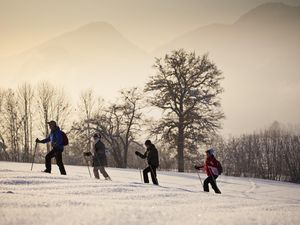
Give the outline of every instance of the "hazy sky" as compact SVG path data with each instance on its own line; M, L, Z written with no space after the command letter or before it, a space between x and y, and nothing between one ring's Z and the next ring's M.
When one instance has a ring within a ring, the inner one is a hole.
M300 5L300 0L199 0L0 0L0 57L4 57L12 54L18 53L69 30L75 29L80 26L95 21L105 21L110 23L126 37L144 50L150 51L180 35L195 28L215 22L224 23L232 23L238 19L241 15L260 4L267 2L283 2L293 5Z
M34 54L30 56L29 62L22 62L16 78L12 78L7 71L16 67L18 60L23 61L21 53L62 34L73 31L86 24L97 21L103 21L110 24L128 40L146 52L151 52L187 32L208 24L217 23L232 24L242 15L261 4L268 2L282 2L293 6L300 5L300 0L159 0L4 0L0 0L0 74L1 82L0 87L14 87L25 78L33 83L39 80L47 80L57 76L56 83L67 87L69 94L78 96L81 90L95 87L100 93L110 97L115 95L125 83L134 85L138 82L142 83L150 76L149 70L150 66L137 70L135 66L145 66L134 61L134 68L129 68L125 73L126 61L124 60L118 65L107 63L107 68L99 66L97 61L91 62L91 69L88 63L77 67L76 60L92 60L88 52L80 58L70 60L64 54L65 48L49 49L43 62L39 54L37 61ZM233 56L229 54L219 58L219 65L223 65L225 78L224 108L227 119L224 126L224 131L235 134L245 132L250 132L268 125L276 118L280 121L300 123L299 117L300 109L298 101L300 87L299 74L293 71L299 71L293 60L289 65L288 58L282 59L288 61L283 65L288 65L286 70L281 70L285 72L292 69L285 79L273 79L274 71L264 71L264 67L272 69L272 61L268 58L264 60L266 64L256 65L260 71L253 80L251 72L256 72L249 61L246 68L242 66L236 70L235 65L226 67L226 60ZM242 55L250 61L253 55L241 51L240 55L235 55L238 60L243 60ZM281 92L273 93L275 89L282 84L272 86L272 82L282 82L283 86ZM104 49L102 45L97 43L97 53ZM134 70L140 73L135 76L129 77ZM13 58L10 65L6 63L6 58ZM88 48L88 43L81 43L83 48ZM260 76L264 76L265 83L259 81ZM272 49L271 41L265 45ZM252 85L247 86L247 82L251 79ZM73 44L71 52L78 46ZM88 73L92 79L85 79ZM280 70L276 76L281 76ZM299 56L296 52L294 59ZM272 87L268 86L269 79ZM294 75L294 82L290 79ZM222 49L215 46L220 52ZM59 62L60 56L63 62ZM90 48L94 47L92 42ZM64 48L69 43L65 43Z

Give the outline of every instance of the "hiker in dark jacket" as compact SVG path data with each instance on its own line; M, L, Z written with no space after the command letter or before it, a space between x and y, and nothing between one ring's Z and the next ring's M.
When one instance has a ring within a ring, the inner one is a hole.
M100 179L99 172L98 172L99 170L106 180L111 180L104 167L107 166L107 161L105 149L105 146L103 142L101 142L101 135L99 134L94 134L93 138L94 140L94 146L93 165L93 169L94 175L96 179Z
M156 170L159 165L159 161L158 152L154 144L152 144L150 140L146 140L145 145L147 148L146 152L143 154L137 151L134 153L138 156L144 159L147 158L148 166L143 171L144 183L149 183L148 174L150 171L153 184L158 185Z
M203 188L205 192L209 192L209 183L210 183L216 194L221 194L221 192L218 187L216 181L219 175L218 168L218 164L220 163L214 156L214 150L212 149L210 149L206 151L206 160L204 165L198 166L200 165L195 165L195 169L199 170L202 168L204 168L208 177L204 180Z
M50 128L51 132L49 136L46 139L40 140L37 137L36 142L39 143L46 143L51 142L52 149L45 157L45 165L46 169L42 172L51 173L51 159L55 157L57 165L58 165L60 172L62 175L66 175L66 173L62 159L62 153L64 149L62 133L60 129L57 125L55 121L49 121L48 124Z

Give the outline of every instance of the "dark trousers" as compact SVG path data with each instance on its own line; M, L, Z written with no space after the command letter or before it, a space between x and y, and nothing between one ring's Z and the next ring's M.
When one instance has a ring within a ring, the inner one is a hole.
M56 161L57 166L58 165L60 172L62 175L66 175L66 173L62 160L62 152L58 151L54 149L53 149L46 155L45 160L46 171L50 173L51 173L51 159L55 157Z
M156 172L156 167L150 165L143 170L144 183L149 183L148 174L150 171L151 175L151 176L153 184L158 185L158 182Z
M105 178L108 178L109 176L106 171L104 167L105 166L97 166L93 168L94 175L96 179L100 179L100 176L98 170L100 170L100 171Z
M203 187L205 192L209 192L209 183L210 183L215 192L216 193L221 194L221 193L218 187L217 188L216 180L218 176L208 176L204 181Z

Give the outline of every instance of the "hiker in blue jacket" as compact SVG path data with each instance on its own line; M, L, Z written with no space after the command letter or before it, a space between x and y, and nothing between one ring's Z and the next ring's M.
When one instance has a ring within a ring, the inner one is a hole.
M45 157L45 163L46 169L42 172L51 173L51 159L55 157L57 165L58 165L60 172L62 175L66 175L66 173L62 159L62 153L64 149L63 138L62 132L58 126L57 125L55 121L49 121L48 124L50 128L51 132L50 134L46 139L40 140L37 137L36 142L39 143L46 143L51 142L52 149Z

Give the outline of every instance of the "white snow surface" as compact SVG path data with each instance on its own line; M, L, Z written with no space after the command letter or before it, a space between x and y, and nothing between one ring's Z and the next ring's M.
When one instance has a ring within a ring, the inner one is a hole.
M274 225L300 224L300 185L296 184L248 178L238 178L221 175L217 181L222 194L206 193L202 191L199 178L196 173L182 173L158 171L159 186L141 183L140 171L136 169L126 169L106 168L113 181L97 180L90 177L86 166L66 166L67 176L60 176L57 165L52 165L53 174L47 174L40 172L45 166L38 163L34 165L33 171L29 171L32 164L22 163L0 162L0 225L39 225L43 224L56 225L81 224L86 225L90 224L113 225L192 225L197 224L230 225L234 224L241 225L267 224ZM202 182L207 175L201 173Z

